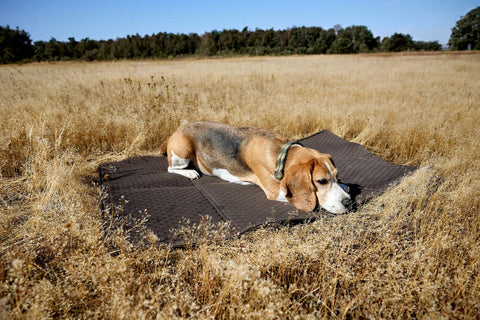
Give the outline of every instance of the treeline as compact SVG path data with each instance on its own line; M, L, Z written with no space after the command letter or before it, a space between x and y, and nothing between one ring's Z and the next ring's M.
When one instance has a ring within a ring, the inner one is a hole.
M200 36L195 33L185 34L160 33L142 36L138 34L112 40L94 40L87 38L78 41L72 37L66 42L58 41L53 38L48 41L37 41L32 44L30 37L24 30L12 29L8 27L0 27L0 63L7 63L23 60L46 61L71 60L105 60L128 59L163 58L193 56L254 55L328 54L345 54L379 52L421 51L432 51L441 50L441 46L437 41L427 42L414 41L410 35L397 33L385 38L375 37L366 26L352 26L345 28L336 26L327 30L320 27L293 27L285 30L261 29L249 30L245 28L241 30L228 30L207 32Z

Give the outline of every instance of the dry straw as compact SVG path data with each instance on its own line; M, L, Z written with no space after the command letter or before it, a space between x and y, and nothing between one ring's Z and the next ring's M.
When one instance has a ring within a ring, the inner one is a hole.
M18 319L53 318L159 319L170 318L235 318L258 319L299 318L476 318L480 312L480 222L479 215L480 165L480 54L438 54L434 55L373 55L243 58L159 61L126 61L102 63L49 63L0 66L0 318ZM107 217L98 204L105 193L95 182L97 164L141 154L158 155L160 143L182 123L200 119L219 120L235 125L268 127L295 140L326 128L350 141L361 143L374 153L394 163L421 166L415 174L352 214L294 227L260 229L238 239L222 241L230 226L221 226L218 232L206 217L197 229L179 228L188 241L194 234L202 236L200 247L177 251L155 242L155 236L141 227L141 221L127 223L128 217ZM133 232L144 236L144 247L140 249L130 244Z

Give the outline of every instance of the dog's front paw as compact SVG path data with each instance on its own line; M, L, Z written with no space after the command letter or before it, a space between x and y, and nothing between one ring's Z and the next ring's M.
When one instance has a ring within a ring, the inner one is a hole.
M185 176L191 179L192 180L197 179L201 176L200 175L196 170L185 170L186 172L185 171Z
M186 177L192 180L197 179L201 176L200 175L196 170L188 169L173 169L170 167L169 166L168 171L169 173L173 173L181 175Z

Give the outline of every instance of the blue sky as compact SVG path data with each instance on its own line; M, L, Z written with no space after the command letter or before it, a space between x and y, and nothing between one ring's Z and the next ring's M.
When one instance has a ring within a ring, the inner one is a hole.
M415 41L439 41L442 45L447 43L451 33L451 29L459 19L471 10L480 6L480 1L462 0L303 0L296 1L286 0L250 0L236 1L222 0L186 1L142 0L131 1L119 0L29 0L0 0L0 26L18 27L28 32L34 41L41 40L47 41L53 37L61 41L67 41L70 36L78 40L88 37L89 39L104 40L136 34L144 35L162 32L202 34L213 30L254 28L269 29L284 29L294 26L319 26L326 29L338 24L344 27L355 25L366 25L375 36L385 37L397 32L411 35Z

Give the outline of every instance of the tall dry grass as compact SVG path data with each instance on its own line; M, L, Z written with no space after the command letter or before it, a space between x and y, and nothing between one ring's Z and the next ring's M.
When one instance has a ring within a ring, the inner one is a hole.
M260 319L293 318L478 318L480 311L480 226L479 213L480 55L395 55L283 57L93 63L55 63L0 67L0 318L18 319L47 318L106 318L110 319L167 318L237 318ZM160 243L139 223L125 230L105 220L99 204L104 193L95 182L97 164L140 154L158 155L159 144L182 123L202 119L219 120L235 125L264 126L295 139L326 128L351 141L359 142L381 157L399 164L420 165L419 171L354 213L295 227L264 228L230 241L221 240L227 224L215 229L207 218L195 229L183 228L187 242L195 234L200 237L200 246L176 251ZM130 243L131 232L142 232L148 244L140 248Z

